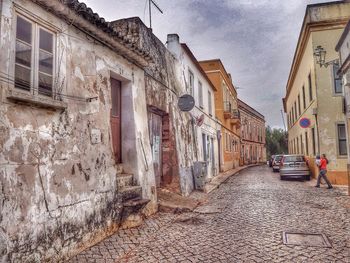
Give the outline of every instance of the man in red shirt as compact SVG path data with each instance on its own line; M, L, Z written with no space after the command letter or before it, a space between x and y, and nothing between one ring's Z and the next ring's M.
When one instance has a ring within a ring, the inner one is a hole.
M315 187L320 187L321 176L324 180L325 180L328 186L327 189L332 189L333 187L329 181L326 175L327 171L327 167L328 161L324 153L323 155L322 153L319 167L320 171L317 179L317 183Z

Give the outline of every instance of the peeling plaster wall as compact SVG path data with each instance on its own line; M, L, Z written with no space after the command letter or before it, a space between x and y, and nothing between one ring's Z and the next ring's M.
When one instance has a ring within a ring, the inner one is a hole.
M173 179L171 183L176 184L180 183L180 190L183 195L187 195L194 189L193 182L192 168L195 157L193 142L193 134L192 117L187 113L181 112L177 105L178 97L187 93L187 87L180 64L166 48L162 42L145 26L139 18L130 18L115 21L113 22L116 29L131 40L137 46L148 49L155 62L145 69L145 79L146 97L147 105L153 106L164 113L169 114L170 136L170 140L175 147L170 147L172 168L170 172Z
M193 142L194 146L196 161L204 161L204 151L202 137L204 133L208 139L209 136L210 144L209 148L210 152L207 152L207 178L208 182L213 177L219 173L219 159L217 135L218 131L221 131L221 126L215 118L215 103L214 94L215 92L206 78L194 63L179 42L179 37L176 35L168 35L167 47L177 60L180 66L181 74L188 84L189 83L189 79L188 71L190 70L194 76L194 87L193 96L195 100L195 106L191 112L195 118L204 114L204 120L201 126L194 125L194 129L196 137ZM200 105L199 98L199 81L202 85L202 105ZM211 94L210 102L211 100L211 112L209 112L209 99L208 90Z
M0 262L42 262L46 260L56 261L60 258L94 243L117 229L120 221L122 204L116 183L116 168L112 150L110 127L110 113L111 105L110 76L115 77L122 81L122 96L126 102L122 111L129 114L122 124L123 142L123 160L127 172L132 172L143 189L143 196L150 199L154 205L157 197L151 187L155 185L152 166L146 169L144 160L150 163L152 158L149 144L147 123L143 121L147 118L144 85L144 72L105 46L38 6L27 0L15 0L22 12L40 23L43 21L57 30L56 76L63 93L74 97L61 97L68 105L65 110L54 110L33 105L16 103L6 98L7 91L14 88L13 83L5 78L0 79L0 250ZM12 1L6 0L2 2L1 15L0 64L1 76L14 77L14 34L13 27L15 11ZM145 156L134 138L143 140ZM82 100L82 98L94 98L90 102Z

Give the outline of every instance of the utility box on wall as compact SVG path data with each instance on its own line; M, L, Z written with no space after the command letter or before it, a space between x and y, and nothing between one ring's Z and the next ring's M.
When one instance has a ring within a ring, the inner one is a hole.
M195 189L199 190L203 190L206 182L207 174L207 164L206 162L202 162L198 161L200 162L194 162L193 167L193 172Z

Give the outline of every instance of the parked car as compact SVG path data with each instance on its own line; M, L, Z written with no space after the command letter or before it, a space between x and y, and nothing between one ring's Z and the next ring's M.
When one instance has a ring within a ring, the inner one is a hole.
M280 167L280 179L282 180L288 178L295 178L305 180L310 180L310 170L308 166L308 164L304 156L302 155L284 155L281 162Z
M275 155L274 159L272 163L273 172L278 172L280 168L280 163L282 159L283 155Z
M275 155L272 155L270 159L269 160L269 167L272 167L272 165Z

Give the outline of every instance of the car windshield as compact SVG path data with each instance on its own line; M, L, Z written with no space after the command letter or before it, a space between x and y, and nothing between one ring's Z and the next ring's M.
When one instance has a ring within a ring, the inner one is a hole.
M276 156L275 159L275 161L280 161L281 160L283 156Z
M284 158L284 162L286 163L291 162L304 162L305 160L303 156L285 156Z

